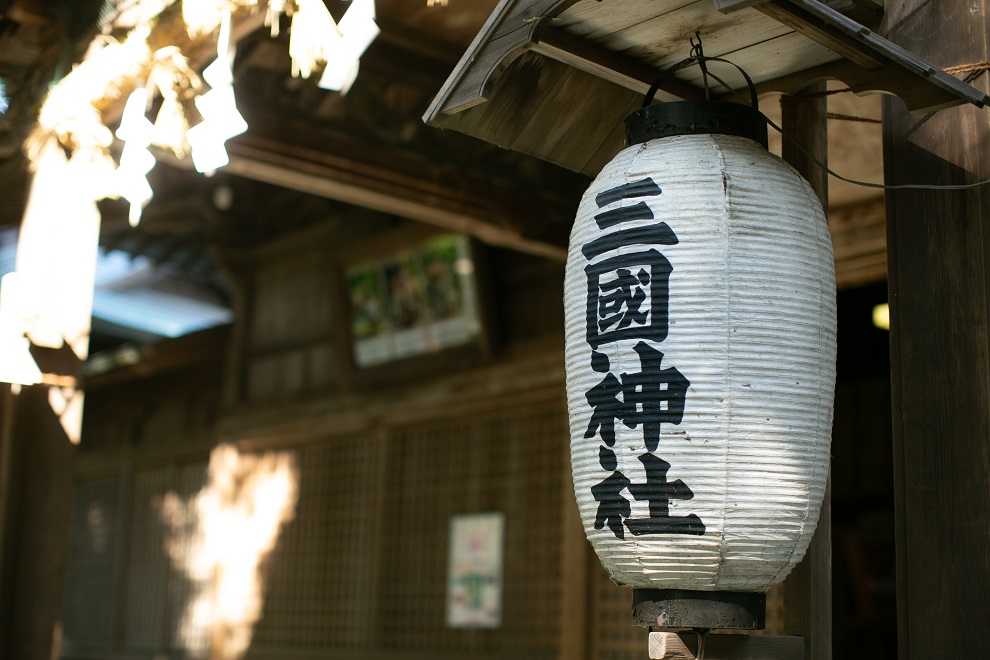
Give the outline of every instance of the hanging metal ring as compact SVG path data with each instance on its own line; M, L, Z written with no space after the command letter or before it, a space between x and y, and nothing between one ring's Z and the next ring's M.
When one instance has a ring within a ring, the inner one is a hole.
M694 55L667 68L653 84L649 89L643 103L642 108L647 107L653 103L656 94L660 89L667 77L671 74L695 64L701 65L710 62L718 62L728 64L736 68L744 78L750 91L751 106L758 111L758 99L755 85L748 73L740 66L728 60L718 57L710 57L702 55ZM726 84L717 78L721 83Z

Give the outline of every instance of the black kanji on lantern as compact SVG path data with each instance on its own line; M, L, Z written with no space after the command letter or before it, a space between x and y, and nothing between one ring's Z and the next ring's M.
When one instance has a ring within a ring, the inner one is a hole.
M668 261L657 249L614 257L588 265L585 269L588 281L587 324L587 341L593 348L622 339L647 339L659 342L666 338L668 330L668 312L669 278L672 268Z
M656 224L625 229L608 233L584 245L582 251L585 257L590 260L620 246L639 244L677 245L678 240L667 224L661 222ZM651 177L642 180L617 186L598 194L595 199L599 209L624 199L659 196L663 192ZM607 229L620 224L637 220L649 220L655 217L653 211L646 202L641 201L633 205L607 210L596 215L595 219L600 229Z
M646 483L634 484L621 472L617 470L617 461L613 450L600 446L600 465L613 473L591 488L594 499L599 502L595 523L595 529L602 529L607 525L617 538L624 538L626 527L635 536L655 534L678 534L703 535L707 528L697 515L671 516L669 510L670 500L691 500L694 495L690 488L681 480L667 481L667 473L671 464L649 452L638 457L646 471ZM637 501L649 502L649 516L645 518L631 518L631 503L623 496L622 491L627 489Z
M655 451L658 447L662 423L680 424L683 417L687 389L691 383L675 368L661 368L663 353L640 341L634 348L640 359L642 369L638 372L624 373L617 379L609 370L608 357L598 352L593 353L592 368L606 376L586 393L586 399L593 409L589 425L584 437L590 438L600 431L603 440L610 448L615 442L614 420L619 419L629 428L635 428L642 423L644 440L648 451Z
M689 500L695 495L682 480L667 481L669 463L651 453L659 448L662 423L680 424L683 418L689 381L674 367L661 367L664 354L646 342L663 342L668 335L669 278L673 268L664 255L652 248L632 253L620 254L586 266L588 293L586 314L588 342L592 348L591 368L605 377L584 394L593 411L584 438L600 436L605 446L599 446L599 465L610 474L590 489L598 505L594 528L608 527L618 539L624 538L626 528L635 536L654 534L705 534L705 526L698 515L670 516L670 500ZM632 245L677 245L678 238L665 222L640 224L605 232L581 248L589 262L607 253ZM647 453L638 457L645 469L646 482L634 483L617 468L615 424L617 419L631 429L641 425ZM628 339L639 340L634 347L642 367L639 372L612 375L608 356L597 349L604 344ZM653 179L648 178L614 187L597 195L595 199L599 209L624 199L659 196L662 192ZM654 212L644 200L631 205L605 210L594 217L603 232L623 223L655 219ZM649 504L649 517L632 519L632 505L623 492Z
M597 194L595 199L597 206L601 208L624 199L657 196L661 195L662 191L652 178L647 177L641 180L617 186ZM624 220L615 220L618 211L608 211L595 216L596 222L603 229ZM649 220L654 217L652 211L647 207L648 215L642 216ZM637 208L641 205L645 207L645 203L641 203L633 208Z
M649 518L627 518L624 523L634 536L669 533L680 534L704 535L706 527L696 513L683 516L671 516L669 512L669 504L671 500L691 500L695 495L682 480L667 481L667 472L671 465L650 452L637 457L643 463L646 473L646 484L629 484L628 489L635 499L649 502Z
M606 524L616 537L624 538L623 521L631 516L631 504L622 494L623 490L630 486L631 481L620 472L616 470L617 464L614 452L601 446L599 458L602 467L613 472L601 482L591 488L594 499L599 502L595 523L595 529L602 529Z
M644 441L648 451L655 451L658 447L662 423L680 424L684 412L687 388L691 383L675 368L661 368L663 353L640 341L634 348L640 359L642 367L640 372L622 375L623 402L627 407L623 421L631 429L642 423Z
M593 352L592 359L592 368L599 373L607 373L602 381L590 389L586 394L586 398L593 411L589 425L584 437L592 438L599 429L603 441L610 447L614 446L615 440L615 419L623 420L629 408L618 398L622 391L622 385L616 377L609 372L609 362L607 356L598 352Z

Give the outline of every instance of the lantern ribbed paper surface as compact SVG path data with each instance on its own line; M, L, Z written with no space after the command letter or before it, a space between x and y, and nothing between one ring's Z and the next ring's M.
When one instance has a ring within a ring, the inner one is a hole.
M835 375L835 277L830 236L819 200L798 172L747 138L718 135L692 135L657 139L625 149L598 176L582 199L571 237L565 283L567 385L575 491L587 535L606 568L619 584L648 588L762 592L784 577L804 554L815 527L827 477Z

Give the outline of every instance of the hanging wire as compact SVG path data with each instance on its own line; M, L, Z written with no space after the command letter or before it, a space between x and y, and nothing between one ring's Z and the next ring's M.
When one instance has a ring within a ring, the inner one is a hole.
M728 92L727 96L734 96L738 95L735 89L707 68L707 61L716 61L730 64L740 71L749 85L755 109L756 107L756 92L751 79L739 66L723 58L705 56L700 32L696 31L694 37L688 39L691 46L690 57L668 68L651 87L645 98L643 108L651 104L666 75L693 64L698 64L702 74L706 100L710 100L710 88L709 77L714 80ZM967 190L990 184L990 179L970 184L903 184L891 185L860 181L848 178L837 173L812 155L796 140L770 119L766 118L768 124L790 141L807 157L831 176L842 181L855 185L870 188L886 190ZM851 91L848 87L840 90L832 90L801 97L802 99L819 96L824 96ZM863 121L877 121L836 115L834 119L841 119ZM990 70L990 62L977 64L980 71ZM784 96L781 101L782 104L796 102L797 99Z
M704 55L702 42L699 31L695 31L695 38L689 38L689 43L691 44L690 57L696 60L702 73L706 101L710 100L710 88L708 80L709 73Z
M705 652L705 644L706 638L708 631L700 629L694 629L698 639L698 651L696 655L696 660L704 660Z
M707 66L707 62L719 62L733 66L744 78L749 88L752 107L758 111L758 99L755 86L751 78L742 67L728 60L718 57L704 56L701 37L699 32L695 32L695 38L688 39L692 46L689 57L667 68L651 86L646 94L642 107L644 108L652 104L656 94L661 88L666 77L686 67L697 64L702 71L704 82L706 100L710 100L710 85L708 81L709 76L726 89L728 93L734 95L737 91L709 70Z
M805 156L833 177L848 183L864 187L887 190L903 190L907 189L930 190L962 190L971 189L990 184L990 179L985 180L970 184L906 184L890 185L859 181L845 177L833 171L807 151L799 142L767 117L767 123L784 137L791 141Z

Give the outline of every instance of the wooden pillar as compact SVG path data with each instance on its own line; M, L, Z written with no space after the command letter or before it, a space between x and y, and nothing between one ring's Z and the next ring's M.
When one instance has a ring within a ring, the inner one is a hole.
M806 657L810 660L830 660L832 656L831 540L830 482L829 478L816 531L805 557L783 584L784 614L784 632L788 635L799 635L805 637ZM822 163L827 163L827 115L824 83L817 83L804 90L803 94L783 99L782 116L782 129L792 139L782 138L782 153L784 160L791 164L807 179L827 210L827 172L811 160L810 155Z
M10 615L13 605L6 594L12 594L12 582L14 578L13 547L16 536L13 529L13 481L14 477L13 454L13 425L15 396L11 393L11 386L6 383L0 383L0 641L9 637ZM4 647L0 642L0 657L3 657Z
M10 471L3 534L2 590L0 594L0 657L22 660L51 660L57 643L72 491L75 450L49 403L47 386L30 386L23 389L13 402L13 422L4 459L9 461Z
M571 469L569 440L561 443L564 455L562 463L563 469L561 484L562 497L561 528L562 532L561 549L560 632L559 658L570 660L584 660L589 656L588 619L595 608L589 587L590 569L593 565L591 547L585 534L574 493Z
M990 638L986 634L990 572L990 367L988 291L990 271L990 187L964 191L897 190L887 192L887 222L890 317L899 658L990 658ZM889 184L962 184L990 178L990 115L987 110L965 105L929 115L911 115L895 97L883 101L885 181ZM888 38L940 67L988 60L988 0L888 0L882 29ZM987 91L987 72L982 72L971 83Z
M232 307L234 318L231 337L226 349L226 359L223 369L223 379L221 396L222 406L228 410L236 407L245 401L247 372L249 365L247 355L250 343L254 289L252 272L243 253L223 248L213 248L211 255L233 286Z

